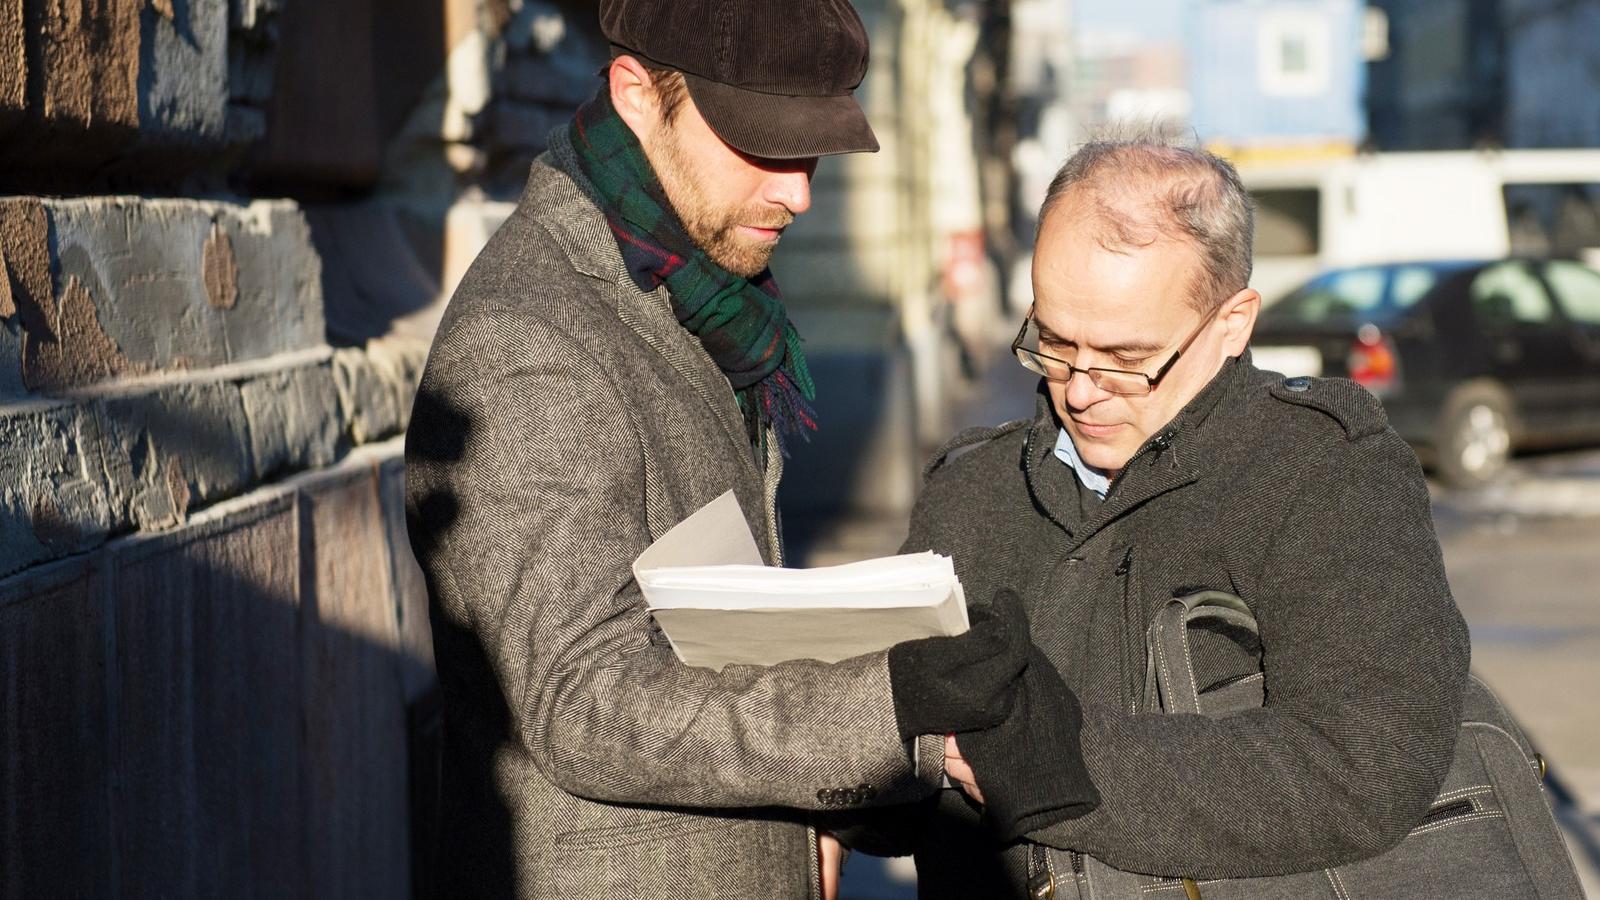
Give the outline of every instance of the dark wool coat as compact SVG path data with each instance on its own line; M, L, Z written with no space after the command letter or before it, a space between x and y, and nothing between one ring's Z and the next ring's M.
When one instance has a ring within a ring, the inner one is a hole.
M586 189L563 134L555 134L550 155L535 163L523 199L462 280L435 338L407 436L407 511L412 543L427 580L436 659L445 702L444 789L437 894L452 898L804 898L817 896L815 832L806 811L915 799L935 791L942 754L925 752L920 780L896 728L885 652L829 665L801 661L770 667L730 666L719 672L683 666L653 626L629 567L637 555L679 521L727 490L734 490L768 561L780 561L774 500L782 459L756 465L729 382L673 314L664 288L642 293L628 276L611 231Z
M976 438L977 446L933 469L915 511L907 549L951 554L969 597L982 599L1009 585L1026 599L1034 638L1084 704L1083 754L1103 802L1092 814L1030 834L1036 842L1090 854L1122 869L1205 879L1310 870L1373 855L1397 843L1425 814L1451 763L1469 657L1468 633L1448 590L1424 480L1414 457L1365 390L1343 379L1291 380L1257 370L1245 359L1228 361L1213 382L1131 460L1103 503L1080 504L1076 475L1052 453L1059 427L1042 389L1037 417ZM1144 638L1153 614L1169 597L1201 588L1229 590L1245 599L1260 621L1260 641L1218 632L1198 639L1196 664L1202 687L1265 671L1266 706L1226 718L1130 712L1144 689ZM1018 845L1000 852L972 828L974 813L954 791L944 791L936 814L925 814L888 849L915 849L923 898L1020 897L1028 852ZM1069 855L1056 852L1055 871L1068 871Z

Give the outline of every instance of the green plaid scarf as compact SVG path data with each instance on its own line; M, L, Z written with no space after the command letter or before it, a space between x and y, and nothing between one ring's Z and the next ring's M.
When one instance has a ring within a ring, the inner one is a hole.
M694 243L668 201L635 135L616 113L604 88L578 111L569 132L579 167L594 187L632 279L646 293L665 282L677 320L698 339L733 387L753 445L763 452L769 427L783 453L786 436L817 429L812 405L816 393L794 327L788 322L784 305L769 268L751 279L735 276L713 261Z

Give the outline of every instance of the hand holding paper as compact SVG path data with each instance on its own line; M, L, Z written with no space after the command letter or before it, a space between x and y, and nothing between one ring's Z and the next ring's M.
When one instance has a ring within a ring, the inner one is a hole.
M636 559L633 571L649 608L684 664L718 668L731 663L770 665L798 658L833 662L921 638L962 634L968 627L964 597L949 558L928 552L808 570L765 567L735 497L727 492L671 530Z

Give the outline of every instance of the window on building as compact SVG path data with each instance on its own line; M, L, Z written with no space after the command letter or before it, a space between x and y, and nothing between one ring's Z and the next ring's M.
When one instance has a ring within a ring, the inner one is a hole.
M1304 12L1286 13L1264 17L1258 27L1258 79L1262 92L1270 96L1312 96L1324 93L1329 89L1331 72L1330 33L1327 20L1318 13L1310 10Z
M1254 253L1258 256L1283 256L1314 255L1319 252L1320 236L1320 191L1316 188L1280 188L1276 189L1258 189L1252 192L1255 208Z

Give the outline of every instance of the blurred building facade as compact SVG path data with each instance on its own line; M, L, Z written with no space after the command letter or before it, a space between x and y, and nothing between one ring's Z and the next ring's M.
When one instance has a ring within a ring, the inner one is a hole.
M1600 3L1593 0L1375 0L1374 6L1387 17L1389 53L1372 64L1368 104L1372 147L1382 150L1568 150L1600 147ZM1540 183L1509 183L1503 192L1512 253L1593 257L1600 244L1600 163L1572 165L1569 182L1547 177Z
M1202 0L1193 4L1187 34L1187 80L1193 95L1192 127L1204 142L1237 159L1263 155L1300 157L1349 154L1361 140L1366 129L1362 106L1365 77L1363 61L1364 3L1354 0Z

